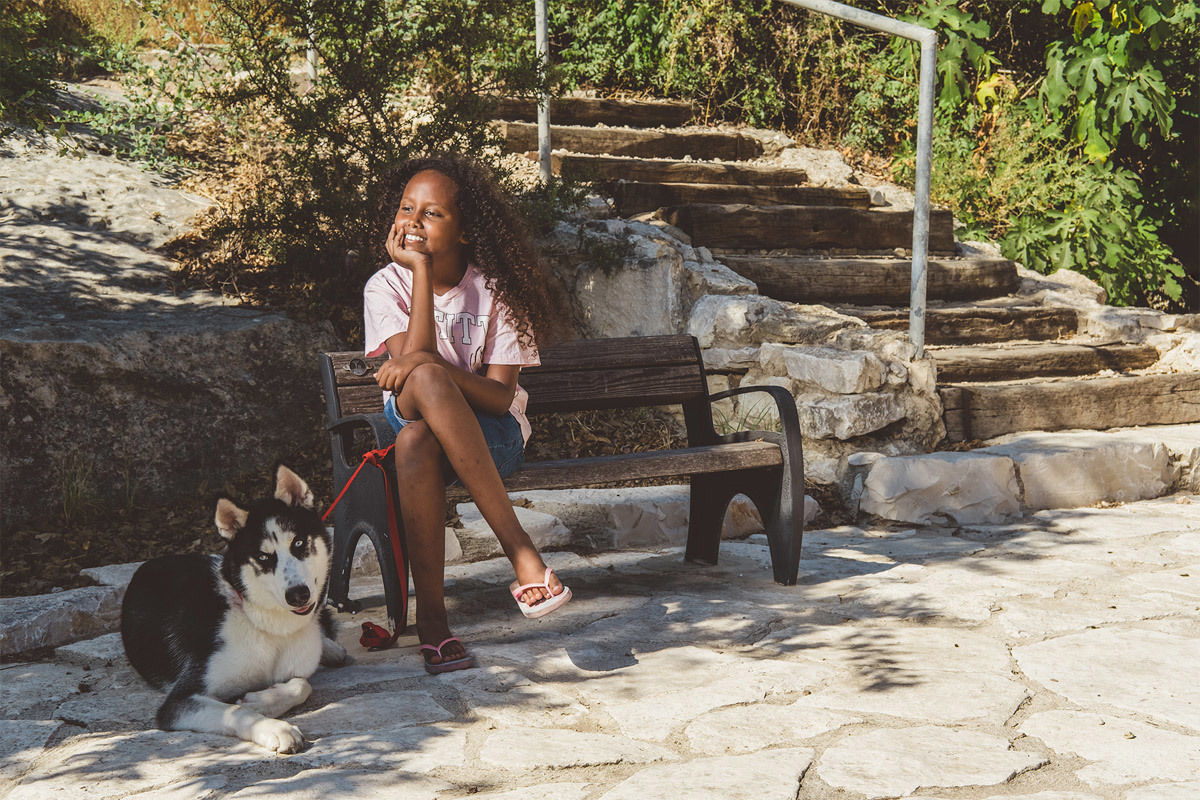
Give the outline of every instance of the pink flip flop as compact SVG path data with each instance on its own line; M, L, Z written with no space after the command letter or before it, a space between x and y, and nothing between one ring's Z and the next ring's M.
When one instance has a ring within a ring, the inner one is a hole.
M425 661L424 668L428 674L438 674L470 668L475 665L474 657L468 653L464 657L450 661L446 661L436 664ZM427 650L434 652L437 656L442 657L442 647L451 642L462 643L460 639L452 636L446 639L436 646L428 644L421 644L418 649L418 653Z
M549 582L553 570L547 567L542 583L533 583L518 585L515 580L509 588L521 611L528 618L538 618L546 615L566 604L571 598L572 594L570 589L564 585L561 592L555 596L552 592ZM532 605L528 605L521 601L520 597L527 589L541 588L553 596Z

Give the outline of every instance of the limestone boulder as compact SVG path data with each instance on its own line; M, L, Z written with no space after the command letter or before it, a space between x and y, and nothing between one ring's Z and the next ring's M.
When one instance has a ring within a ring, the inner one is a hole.
M270 464L327 445L320 432L323 407L316 358L318 351L339 348L334 334L280 316L233 308L185 309L167 307L133 310L123 319L77 320L74 326L56 330L0 330L0 411L9 422L0 433L0 470L6 500L0 514L7 523L62 507L63 485L100 506L122 504L130 496L155 499L194 498L201 485L219 486L235 475L269 468Z
M1148 338L1148 342L1157 346L1162 354L1159 361L1154 367L1154 371L1175 372L1200 372L1200 333L1185 333L1185 334L1167 335L1162 334Z
M708 295L699 299L692 308L687 324L687 332L696 337L702 347L745 348L768 342L778 342L794 344L821 344L840 330L866 326L862 320L837 313L822 306L803 306L779 301L757 295Z
M842 155L834 150L803 147L789 147L780 153L779 162L782 167L803 169L808 175L809 183L815 186L842 187L853 182L854 170L845 161Z
M1093 308L1081 309L1079 317L1081 334L1107 340L1118 340L1130 343L1138 343L1162 330L1162 313L1150 309L1106 306L1098 306Z
M5 222L11 233L27 224L62 226L96 231L99 235L151 249L186 232L192 217L213 205L212 200L177 189L168 178L143 169L137 164L87 153L82 156L59 156L59 143L28 131L19 130L0 143L0 217L16 217Z
M1078 272L1067 269L1059 269L1049 275L1045 275L1018 265L1017 269L1019 284L1015 294L1039 302L1048 302L1074 306L1081 305L1104 304L1107 298L1106 292L1100 285Z
M801 384L805 384L837 394L856 394L875 391L883 385L889 373L888 366L870 351L850 351L824 346L805 347L766 343L759 349L761 370L778 375L786 375Z
M1169 449L1160 442L1134 442L1106 436L1104 432L1073 432L1068 434L1032 433L1006 437L1005 443L977 450L1010 458L1018 470L1025 505L1032 510L1088 506L1100 502L1129 502L1157 497L1169 491L1174 482Z
M452 532L457 536L462 560L475 561L503 555L503 551L494 533L474 503L458 504L457 510L460 515L459 526ZM561 548L571 542L571 531L557 517L530 508L514 507L517 519L539 550Z
M862 471L850 478L854 483L849 493L858 500L860 511L887 519L918 524L969 524L1001 522L1021 514L1020 493L1013 462L1007 456L965 452L961 453L940 453L903 457L879 457L875 454L864 454L851 463Z
M894 394L873 392L832 398L802 395L797 398L802 433L807 437L844 441L878 431L906 417L904 403Z
M681 231L636 220L605 219L573 224L562 222L539 243L539 250L547 260L571 304L575 327L584 337L595 338L683 333L692 306L699 298L711 294L754 294L757 286L716 261L706 248L693 248Z
M758 366L760 362L760 347L745 347L743 348L710 348L703 351L704 364L707 372L744 372L751 367Z
M120 610L125 587L95 586L25 597L0 598L0 654L7 656L32 650L63 645L83 639L100 636L116 630L119 625Z

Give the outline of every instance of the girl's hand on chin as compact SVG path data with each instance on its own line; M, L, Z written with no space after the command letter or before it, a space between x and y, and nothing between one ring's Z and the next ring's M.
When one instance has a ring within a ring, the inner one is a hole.
M386 250L389 256L395 263L404 266L413 271L429 267L431 263L431 258L428 254L420 253L405 247L404 236L398 225L394 224L389 232L386 244Z

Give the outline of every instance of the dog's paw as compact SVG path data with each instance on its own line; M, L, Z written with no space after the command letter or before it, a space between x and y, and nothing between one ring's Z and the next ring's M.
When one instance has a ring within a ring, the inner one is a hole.
M276 684L262 690L248 693L238 700L238 705L256 712L267 717L277 717L307 700L311 693L311 686L305 678L296 677L282 683Z
M265 718L254 723L250 732L250 740L262 747L283 754L291 754L299 752L305 748L305 738L299 729L289 723L277 719Z
M336 667L347 666L354 663L354 659L342 645L332 639L324 638L322 644L322 653L320 659L320 665L327 667Z

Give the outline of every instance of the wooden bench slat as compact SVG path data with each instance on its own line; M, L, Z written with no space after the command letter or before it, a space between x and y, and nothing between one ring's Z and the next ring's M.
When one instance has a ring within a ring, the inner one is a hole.
M687 335L662 335L628 339L577 340L562 342L546 348L541 353L541 366L522 369L522 375L555 371L568 371L692 364L696 364L700 358L694 339Z
M504 480L505 486L510 491L564 488L600 483L657 478L679 475L696 475L765 467L777 467L782 464L782 454L777 444L766 442L742 442L664 451L527 463L524 467Z
M707 394L701 371L695 363L687 366L645 367L601 371L569 372L522 373L520 383L530 394L528 413L537 413L679 404Z
M639 339L583 340L563 342L544 349L541 354L542 365L523 369L522 376L552 372L602 370L638 367L664 367L696 364L699 358L693 338L686 335L662 335ZM373 372L386 360L386 355L367 359L359 352L329 352L338 387L374 384ZM362 359L369 368L369 372L359 377L347 369L351 360Z
M530 394L528 413L537 413L679 404L706 394L706 388L698 366L694 364L688 366L652 367L598 371L522 373L520 383ZM362 384L340 386L338 390L342 415L381 412L382 392L372 379Z

